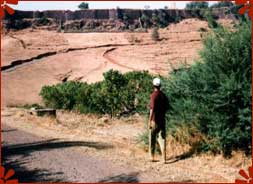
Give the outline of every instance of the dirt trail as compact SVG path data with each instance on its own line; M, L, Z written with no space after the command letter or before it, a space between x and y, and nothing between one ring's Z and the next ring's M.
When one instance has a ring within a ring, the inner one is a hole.
M193 156L177 159L176 148L169 146L167 152L168 158L167 165L160 162L154 163L148 162L148 154L145 152L136 139L143 130L144 132L143 119L137 116L129 119L115 120L111 120L106 123L103 122L95 116L91 116L79 115L74 113L62 112L57 115L57 122L53 119L45 117L38 117L28 114L27 111L15 109L4 109L2 112L2 120L5 125L12 127L13 133L6 131L4 135L9 135L9 138L4 138L3 141L8 143L7 139L11 140L16 131L20 131L19 139L15 140L17 145L24 142L32 142L26 139L28 134L33 134L37 137L41 137L45 140L58 139L53 141L49 141L48 144L42 142L42 147L34 149L35 158L31 164L29 159L34 157L28 157L27 165L22 165L29 168L33 165L37 165L43 157L36 157L41 154L45 157L48 156L44 154L59 154L51 151L59 151L60 156L53 160L53 156L49 157L52 163L48 165L48 161L37 168L51 169L56 172L62 169L62 160L66 160L66 163L75 162L76 173L79 173L79 170L84 168L78 164L84 163L86 157L90 157L92 161L96 166L92 166L89 176L93 178L95 167L104 168L103 160L113 165L116 170L119 174L114 177L106 178L107 181L123 181L127 178L132 181L151 182L233 182L235 178L238 178L238 171L242 168L246 168L252 162L242 157L235 158L232 160L226 160L219 156ZM74 174L74 169L70 168L71 174L67 174L68 178L76 178L70 181L75 181L84 182L81 177L87 177L79 174ZM90 147L95 144L89 144L92 142L100 143L97 145L110 145L108 149L98 149ZM78 142L77 147L69 147L69 142ZM61 156L66 154L71 148L73 155L67 157ZM13 146L13 152L20 151L19 146ZM118 172L122 168L132 168L125 170L130 172ZM80 142L87 142L89 146L83 146ZM59 145L64 145L58 149L53 146L61 144ZM59 141L67 142L67 144L56 143ZM61 165L53 167L52 164L56 164ZM82 153L84 158L80 160ZM45 149L45 147L50 147L50 149ZM36 142L41 140L34 139ZM102 161L98 163L97 159ZM17 159L21 159L19 156ZM63 178L61 181L65 181Z
M14 39L18 40L21 44L24 50L25 48L26 50L26 45L24 41L25 40L19 39L21 38L15 37L15 36L10 34L9 36Z
M87 150L92 149L100 150L103 149L112 149L112 145L97 142L83 141L72 141L60 139L51 139L39 137L17 129L12 128L3 124L2 129L3 140L4 144L2 148L3 154L4 166L14 169L19 180L19 182L43 182L47 181L54 182L58 181L71 182L93 182L106 181L110 180L115 182L120 180L126 182L132 181L133 182L139 182L138 172L132 170L128 167L120 167L103 158L95 157L82 153L75 148L79 147Z
M112 48L108 50L103 54L104 59L105 58L110 62L114 64L123 68L129 69L130 70L134 70L135 72L136 69L132 67L130 67L126 65L120 63L115 60L110 56L110 52L111 52L117 49L118 48Z

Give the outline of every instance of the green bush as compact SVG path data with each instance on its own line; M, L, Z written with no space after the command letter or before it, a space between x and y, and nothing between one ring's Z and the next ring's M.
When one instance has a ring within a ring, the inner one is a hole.
M79 4L78 7L78 8L82 10L87 9L89 9L89 4L85 2L83 2Z
M200 54L201 60L189 68L183 68L172 73L170 79L166 81L164 86L166 93L169 97L172 108L168 115L168 120L167 127L170 134L175 135L178 127L182 126L196 129L206 137L202 141L202 149L217 152L223 152L224 156L229 156L232 150L238 149L243 150L248 154L251 150L251 88L251 24L248 22L238 26L237 30L229 31L221 27L214 31L204 42L204 48ZM193 131L191 137L196 135Z
M216 22L215 18L216 18L212 13L211 9L204 9L206 10L201 10L200 12L201 16L205 18L208 23L208 27L212 29L216 28L220 25Z
M148 111L149 99L150 94L152 91L152 85L151 80L152 82L152 77L147 71L141 72L134 71L132 72L126 73L125 76L126 80L128 81L127 84L124 96L125 100L125 105L129 111L135 110L137 112L141 113L145 113Z
M112 116L117 116L126 113L136 112L143 113L147 112L148 108L148 102L150 93L152 89L152 76L147 73L149 72L131 72L123 74L117 71L111 70L103 74L104 80L90 85L86 83L76 82L68 82L51 86L44 86L41 91L40 94L46 106L59 109L67 109L69 110L74 109L80 112L85 113L90 113L109 114Z
M230 7L234 6L234 4L232 2L228 1L223 1L216 3L211 6L210 8L217 8Z
M83 84L79 82L74 82L70 81L72 82L68 82L55 85L51 86L46 86L42 87L40 94L42 97L45 105L52 108L65 109L69 109L67 110L73 109L73 108L77 102L77 100L76 98L78 94L79 89L85 84Z
M42 17L37 20L37 24L40 25L47 25L51 22L50 21L47 17L44 16Z
M208 6L208 2L204 1L202 2L190 2L186 4L186 9L204 9L208 8L209 4Z
M152 24L148 15L144 12L143 12L140 18L144 28L149 28Z
M152 31L152 32L151 36L152 40L157 41L159 40L159 35L158 28L156 27L154 27Z

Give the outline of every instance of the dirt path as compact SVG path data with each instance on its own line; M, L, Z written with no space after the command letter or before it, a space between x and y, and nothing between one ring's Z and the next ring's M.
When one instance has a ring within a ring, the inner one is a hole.
M93 149L97 150L106 149L112 149L112 145L97 142L83 141L71 141L60 139L50 139L36 136L32 134L2 124L3 154L4 165L7 167L12 168L16 171L16 175L20 182L50 181L85 182L114 181L116 182L120 180L126 182L138 182L139 180L137 172L133 172L129 167L120 167L103 158L95 157L82 153L76 149L77 147L85 149Z
M16 163L22 167L31 172L39 170L35 175L40 173L44 170L49 181L77 181L81 182L105 180L109 181L129 181L152 182L233 182L235 178L239 178L238 171L242 168L246 169L251 164L251 160L247 160L243 156L237 155L233 159L227 160L220 155L216 156L208 155L190 155L185 152L177 152L178 146L168 145L167 153L168 159L166 164L159 162L154 163L148 162L148 155L138 141L138 137L144 130L144 121L141 117L135 116L124 119L104 121L95 116L79 115L75 113L61 112L57 112L57 120L46 117L39 117L31 115L24 110L16 109L2 109L2 124L8 128L3 131L3 140L5 145L9 145L4 153L9 153L10 162ZM87 168L82 165L92 164L91 169L86 171ZM44 175L37 180L40 181L46 181ZM104 167L113 168L108 171L103 171ZM53 173L60 173L58 178L53 178L58 175ZM101 173L101 177L95 173ZM11 144L16 144L16 146L10 145ZM44 158L47 158L46 162Z
M111 53L117 49L119 48L115 47L114 48L108 49L103 55L104 58L108 60L108 62L109 62L121 68L126 69L132 71L136 71L141 70L140 68L136 67L137 68L129 66L125 64L123 64L112 57ZM151 73L155 74L160 73L166 71L166 72L168 71L168 67L158 67L159 63L156 63L155 66L150 68L151 69L150 72ZM139 44L145 46L151 45L153 44ZM161 62L162 64L164 63L162 62Z
M124 65L118 62L111 57L109 53L117 49L118 48L112 48L108 50L103 54L104 59L105 58L110 62L120 67L125 68L130 70L134 70L135 72L136 69L132 67L130 67L126 65Z

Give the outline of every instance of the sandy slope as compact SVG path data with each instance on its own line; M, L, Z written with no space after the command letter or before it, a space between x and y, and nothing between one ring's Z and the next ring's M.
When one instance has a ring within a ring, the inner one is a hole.
M208 29L207 22L194 19L186 19L177 24L172 24L165 28L159 30L160 36L160 41L156 42L152 41L151 36L152 29L145 33L65 33L58 33L54 31L38 30L34 30L28 29L11 33L2 36L2 66L9 66L12 62L21 63L26 59L30 59L27 63L2 72L2 106L11 105L23 105L29 103L42 103L38 94L42 86L60 83L63 79L85 81L90 83L98 81L103 79L102 74L111 69L119 70L122 72L126 72L134 70L147 70L155 74L167 75L172 68L176 68L183 63L192 64L198 56L198 52L202 48L200 27ZM37 60L32 58L41 54L45 54Z

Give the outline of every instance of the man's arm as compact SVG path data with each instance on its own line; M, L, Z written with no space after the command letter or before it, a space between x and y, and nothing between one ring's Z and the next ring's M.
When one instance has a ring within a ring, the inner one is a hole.
M153 109L150 109L149 123L149 129L151 129L151 127L152 129L151 122L153 118L154 113Z

